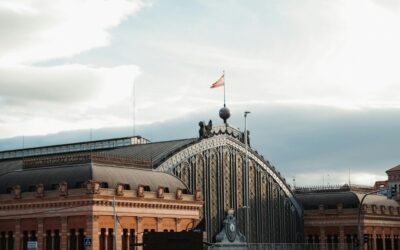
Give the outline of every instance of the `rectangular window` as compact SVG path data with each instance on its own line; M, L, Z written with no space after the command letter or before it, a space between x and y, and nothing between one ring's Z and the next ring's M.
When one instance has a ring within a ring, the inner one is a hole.
M113 242L114 240L113 229L109 228L108 231L107 247L107 250L113 250L113 246L114 242Z
M13 233L14 232L10 231L8 233L8 249L6 250L13 250L14 248L14 240Z
M54 245L54 250L60 250L60 246L61 248L60 243L61 243L60 236L60 232L59 230L55 230L54 233L53 243Z
M77 246L76 243L77 237L75 233L76 233L75 229L71 229L70 231L69 242L69 250L77 250L76 247Z
M45 245L45 249L48 250L52 250L52 239L51 230L47 230L46 232Z
M135 231L134 229L130 229L130 233L129 238L130 236L129 243L129 250L131 250L135 249L136 238Z

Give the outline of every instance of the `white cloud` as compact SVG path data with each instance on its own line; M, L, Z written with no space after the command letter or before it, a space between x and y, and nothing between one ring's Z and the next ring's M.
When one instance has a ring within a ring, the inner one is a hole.
M244 12L243 23L244 29L230 29L219 36L232 38L234 33L237 40L243 42L239 47L237 41L216 42L208 36L203 40L180 39L158 42L156 38L152 45L170 56L176 56L187 64L192 64L201 69L207 68L211 70L226 68L229 81L229 90L231 94L230 101L241 101L256 100L269 102L306 103L354 109L363 108L400 108L400 103L396 93L400 92L400 72L397 67L400 56L400 29L400 9L386 7L394 1L387 0L385 4L379 4L371 0L362 0L348 1L341 0L337 1L323 1L279 2L275 13L265 13L265 16L273 15L265 20L255 16L259 23L246 23L248 15L260 14ZM229 16L227 20L223 19L216 26L237 20ZM269 9L273 9L275 5L268 0ZM253 33L249 33L254 27L258 27ZM246 5L246 10L252 6Z
M2 37L2 45L0 49L0 64L5 65L36 62L50 59L67 57L75 55L90 49L107 45L110 41L110 36L108 30L120 24L123 19L139 10L142 5L140 1L118 0L109 1L105 0L87 0L83 1L79 0L40 0L36 1L18 0L11 0L0 2L0 37Z
M94 65L74 64L63 64L51 66L32 66L36 63L53 59L68 58L97 47L109 45L111 41L110 30L118 25L129 16L137 12L143 5L141 0L39 0L35 1L21 0L0 1L0 35L1 39L0 56L0 115L0 137L7 137L21 134L43 134L63 130L78 129L92 127L120 125L126 112L131 112L129 103L131 99L133 82L140 72L138 67L134 65L123 65L111 67L99 67Z
M6 137L22 133L27 134L44 134L50 132L56 132L61 130L80 129L91 127L114 126L127 123L123 117L130 116L132 107L132 88L133 82L140 72L137 66L131 65L119 66L106 68L83 65L64 65L51 67L15 66L0 69L0 78L3 82L0 86L0 90L2 94L0 110L2 122L0 122L0 137Z

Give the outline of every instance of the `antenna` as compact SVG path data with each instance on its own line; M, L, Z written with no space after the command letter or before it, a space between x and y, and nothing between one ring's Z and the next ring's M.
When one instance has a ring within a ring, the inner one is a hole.
M22 139L22 157L24 160L25 153L25 149L24 151L25 147L25 137L23 134Z
M224 85L224 107L226 107L226 89L225 91L226 87L225 89L226 84L225 79L225 70L223 70L223 75L222 75L224 79L223 78L224 83L223 87Z
M93 134L92 128L90 128L90 144L89 142L90 147L90 151L92 154L92 147L93 149L92 141L93 137L92 132Z
M348 176L348 182L350 188L351 186L351 180L350 169L349 167Z
M136 121L135 123L136 117L136 111L135 98L136 100L135 91L136 93L135 88L135 83L133 80L133 92L132 94L133 98L132 103L133 107L132 114L132 136L135 136L136 134Z

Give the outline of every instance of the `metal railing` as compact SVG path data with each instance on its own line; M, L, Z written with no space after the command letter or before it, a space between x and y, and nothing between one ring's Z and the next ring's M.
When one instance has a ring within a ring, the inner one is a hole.
M350 244L344 243L345 244L335 243L326 243L322 244L318 243L249 243L251 244L237 245L218 245L216 244L203 249L210 250L356 250L356 246L354 244Z

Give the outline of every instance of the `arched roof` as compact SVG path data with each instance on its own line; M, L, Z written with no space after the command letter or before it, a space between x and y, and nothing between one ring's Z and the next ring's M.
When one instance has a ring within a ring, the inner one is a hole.
M344 191L346 192L326 192L312 193L296 194L296 198L302 205L305 210L309 210L318 209L320 205L323 205L325 209L336 209L338 204L341 203L343 206L343 208L358 208L359 200L356 194L352 192Z
M176 140L169 141L157 142L144 144L140 144L122 147L107 151L107 154L114 156L129 157L145 160L151 161L153 166L156 167L162 162L174 153L193 144L199 140L196 138L192 138L188 139Z
M173 168L189 158L204 151L208 149L215 148L221 146L229 146L236 149L241 152L245 154L246 149L244 144L239 140L233 136L226 134L222 133L206 139L198 140L193 141L178 149L169 153L169 157L164 158L164 160L159 162L157 169L158 170L169 173L172 173ZM293 194L285 180L275 168L267 161L260 155L255 151L249 148L248 153L249 158L257 163L260 167L266 171L285 193L292 202L298 213L300 216L302 214L302 210L298 202L295 198Z
M117 183L129 184L133 190L140 184L149 186L152 191L156 191L159 186L168 187L170 192L175 192L177 188L186 189L184 183L177 178L169 174L148 169L127 168L107 165L87 163L88 164L68 165L53 167L20 170L11 172L4 175L0 176L0 193L6 193L7 189L19 184L23 192L30 191L30 187L40 183L48 190L52 189L54 185L58 184L63 181L67 182L70 188L76 187L89 180L94 180L107 183L109 188L115 187Z
M359 193L351 191L342 191L338 192L320 192L308 193L296 194L296 198L302 205L305 210L313 210L318 209L320 205L323 205L324 209L336 209L338 204L342 204L343 208L358 208L360 201L364 195L363 193ZM400 207L399 203L394 200L389 199L385 196L381 195L374 195L372 194L367 196L363 203L363 204L380 206L382 205L387 206Z

